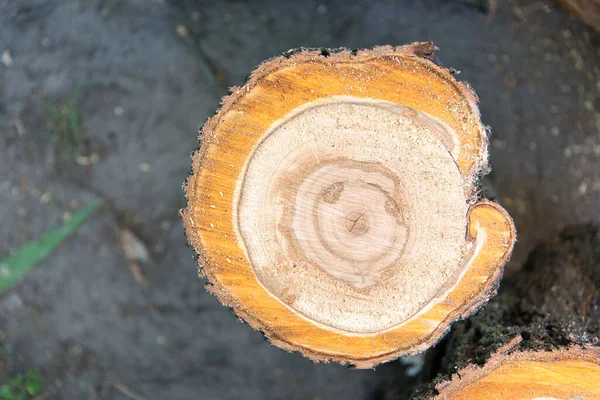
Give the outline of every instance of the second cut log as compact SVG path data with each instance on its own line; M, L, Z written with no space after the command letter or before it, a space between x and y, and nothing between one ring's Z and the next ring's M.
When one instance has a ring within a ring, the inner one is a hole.
M520 274L513 280L504 282L499 295L487 305L481 314L453 326L441 364L444 372L434 385L431 392L419 394L415 398L440 399L479 399L483 400L502 399L600 399L600 232L597 226L585 225L567 229L556 239L539 247L532 255Z

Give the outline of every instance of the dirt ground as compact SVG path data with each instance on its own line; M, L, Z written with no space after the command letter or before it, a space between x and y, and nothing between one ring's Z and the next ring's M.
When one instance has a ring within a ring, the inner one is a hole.
M458 78L469 82L480 97L483 122L492 127L490 157L493 171L482 183L514 217L520 238L506 274L515 274L533 245L566 225L600 219L600 35L568 15L552 1L517 0L499 1L493 13L486 13L459 0L303 1L82 0L0 0L0 148L0 259L48 229L60 225L65 216L99 199L103 207L66 242L17 286L0 297L0 382L31 367L41 370L45 399L343 399L392 398L382 387L392 377L403 376L409 365L394 363L363 372L336 365L319 365L269 346L261 335L240 322L205 291L196 273L192 250L187 247L177 212L184 202L181 186L190 168L190 152L197 147L197 129L214 111L229 86L240 85L257 63L294 47L363 47L431 40L441 49L437 54L443 64L462 71ZM84 138L80 159L68 162L53 134L47 103L64 104L79 86L75 102ZM142 265L149 289L135 281L120 250L116 232L125 225L147 243L153 262ZM407 397L413 381L408 375L393 396Z

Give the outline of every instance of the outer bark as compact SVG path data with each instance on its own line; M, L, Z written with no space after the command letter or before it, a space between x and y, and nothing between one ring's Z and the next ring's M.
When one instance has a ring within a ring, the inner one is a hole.
M464 385L476 375L488 374L492 364L502 363L502 360L525 354L551 358L557 354L561 354L571 359L580 357L598 361L600 354L600 230L591 224L565 229L557 238L538 247L531 255L525 266L515 280L503 282L499 295L487 305L479 315L453 326L451 334L442 353L440 367L441 373L429 389L416 393L415 398L428 398L437 395L446 399L449 393Z

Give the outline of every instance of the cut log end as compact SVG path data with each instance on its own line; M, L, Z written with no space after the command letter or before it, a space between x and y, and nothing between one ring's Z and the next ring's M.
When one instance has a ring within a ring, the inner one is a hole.
M272 342L288 350L297 350L316 360L331 360L366 367L404 355L420 352L436 342L456 318L467 316L492 295L515 240L514 225L505 211L494 203L476 200L476 179L487 169L487 138L472 91L427 58L435 47L427 42L395 48L387 47L355 52L301 51L262 63L243 88L237 88L224 100L222 109L203 127L202 146L193 159L193 172L186 185L188 204L182 213L189 241L200 255L199 262L214 294L255 328L263 330Z

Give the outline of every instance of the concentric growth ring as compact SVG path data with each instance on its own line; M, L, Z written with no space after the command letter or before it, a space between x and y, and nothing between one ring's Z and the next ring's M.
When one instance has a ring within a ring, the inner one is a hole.
M416 117L419 113L406 111L406 107L379 101L332 97L302 107L274 125L257 147L249 162L239 190L241 197L237 206L238 224L253 268L260 282L273 294L301 314L328 326L353 333L373 333L401 323L424 306L458 269L470 248L470 243L466 241L467 204L464 200L464 180L446 146ZM445 196L429 197L423 194L442 191Z

